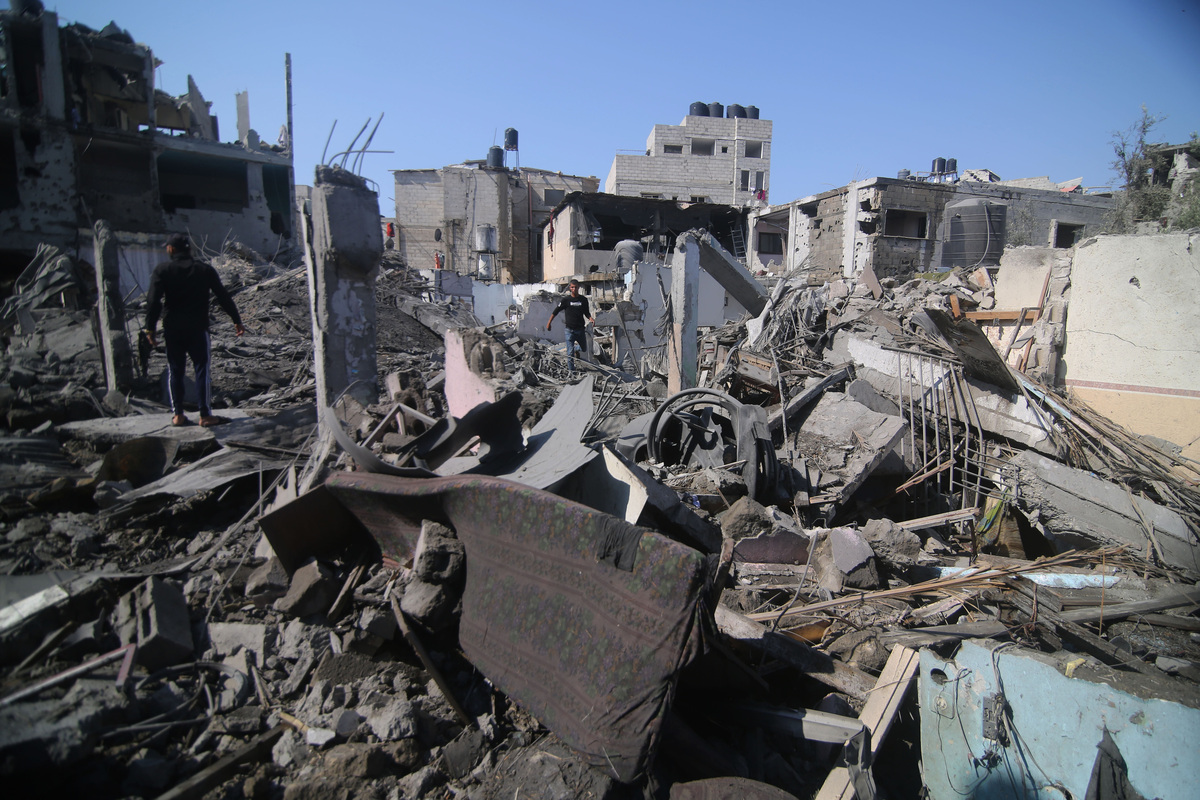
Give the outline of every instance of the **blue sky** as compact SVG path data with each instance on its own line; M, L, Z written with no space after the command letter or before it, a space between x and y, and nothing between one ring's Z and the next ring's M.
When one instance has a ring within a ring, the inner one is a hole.
M369 0L343 3L201 0L44 0L61 19L98 29L113 20L159 58L158 89L182 95L190 73L220 120L222 140L236 138L235 92L249 91L251 126L272 142L286 120L284 53L292 53L297 183L310 183L336 119L326 159L347 147L364 122L384 116L371 148L394 153L367 155L359 173L378 184L384 214L394 213L390 170L432 168L484 157L509 126L519 130L521 165L605 178L616 150L641 150L654 124L679 124L693 101L756 105L774 124L770 201L778 204L872 176L894 177L898 170L928 171L933 157L956 157L960 168L989 168L1005 179L1046 175L1057 181L1082 176L1087 187L1113 184L1111 134L1136 122L1143 106L1165 119L1154 138L1178 143L1200 128L1200 0L1010 0L1002 3L894 2L649 2L561 3Z

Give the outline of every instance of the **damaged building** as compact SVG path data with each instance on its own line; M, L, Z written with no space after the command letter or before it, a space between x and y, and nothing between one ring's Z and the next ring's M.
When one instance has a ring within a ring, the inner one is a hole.
M752 221L751 263L785 275L800 269L815 283L855 277L869 270L879 277L906 277L945 268L996 265L1006 244L1067 248L1107 229L1117 202L1108 194L1084 193L1080 179L1056 184L1045 178L1004 181L988 170L967 170L960 174L955 159L938 158L931 173L901 172L898 178L872 178L780 205L757 210Z
M291 145L286 132L278 144L264 143L249 125L249 101L245 93L238 95L237 141L221 142L218 121L190 75L187 93L176 98L155 87L156 60L151 49L111 22L98 32L80 23L61 24L55 13L41 10L41 3L22 3L0 13L0 230L2 264L10 279L29 261L40 243L67 249L90 248L92 224L105 219L125 242L142 244L145 253L132 258L139 276L122 280L146 288L149 266L161 255L157 237L168 231L187 231L195 241L215 250L231 240L258 252L275 253L290 243L293 231L294 182Z
M395 248L408 266L423 269L437 269L505 283L535 283L542 280L545 272L541 229L551 212L568 193L597 191L598 179L531 168L506 168L505 153L517 153L518 132L511 128L506 131L507 150L493 146L486 161L472 161L439 169L395 170Z

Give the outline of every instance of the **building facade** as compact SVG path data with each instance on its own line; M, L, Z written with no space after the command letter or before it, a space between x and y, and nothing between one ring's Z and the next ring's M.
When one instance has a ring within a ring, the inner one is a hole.
M410 267L443 269L501 283L532 283L543 279L541 227L567 194L578 191L596 192L599 179L529 168L511 169L475 161L436 169L395 170L395 247Z
M217 120L190 76L188 93L176 98L154 88L155 60L152 51L112 23L99 32L79 24L61 26L52 12L0 12L0 45L6 53L0 76L0 266L6 273L23 267L41 242L89 253L92 224L106 219L120 239L152 250L161 258L161 233L188 232L196 242L217 250L230 239L269 255L292 238L294 179L290 142L265 145L248 125L248 101L239 94L239 142L220 143Z
M772 121L757 118L757 108L732 105L725 109L719 104L694 103L680 125L655 125L647 140L644 153L619 153L615 156L603 190L610 194L687 202L746 206L765 203L769 194L772 127Z
M987 225L976 238L990 259L1008 245L1043 245L1066 248L1104 229L1117 202L1109 195L1084 194L1076 181L1061 185L1042 179L1010 182L969 180L927 181L911 178L872 178L785 204L754 210L751 220L750 262L753 267L783 274L802 269L812 284L854 276L869 268L878 276L905 277L952 265L951 251L958 252L959 225L965 213L961 201L974 200L987 216ZM972 175L992 173L981 170L964 173Z

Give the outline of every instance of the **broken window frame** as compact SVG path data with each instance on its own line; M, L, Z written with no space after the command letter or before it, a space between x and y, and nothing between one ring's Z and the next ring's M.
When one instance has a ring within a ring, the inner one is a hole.
M928 212L909 209L893 208L884 209L883 235L895 238L902 238L918 240L927 240L929 236L929 216Z

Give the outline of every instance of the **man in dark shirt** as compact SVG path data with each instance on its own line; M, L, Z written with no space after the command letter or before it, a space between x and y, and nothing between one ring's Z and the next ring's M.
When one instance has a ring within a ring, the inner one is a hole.
M192 259L189 238L183 234L174 234L167 241L166 248L171 260L158 265L153 272L147 307L146 334L152 346L157 346L156 327L165 304L163 328L168 364L168 383L174 425L188 425L184 409L184 380L188 358L192 360L197 390L201 426L211 426L221 421L212 414L211 407L209 317L210 291L234 322L236 334L240 337L244 332L239 312L212 265Z
M595 321L590 312L589 303L586 297L579 294L579 282L572 279L569 284L569 295L563 298L552 313L545 329L550 331L552 322L559 312L564 312L565 336L568 353L568 372L574 374L574 342L579 344L584 360L588 360L588 350L585 326L585 320L590 321L594 327Z

